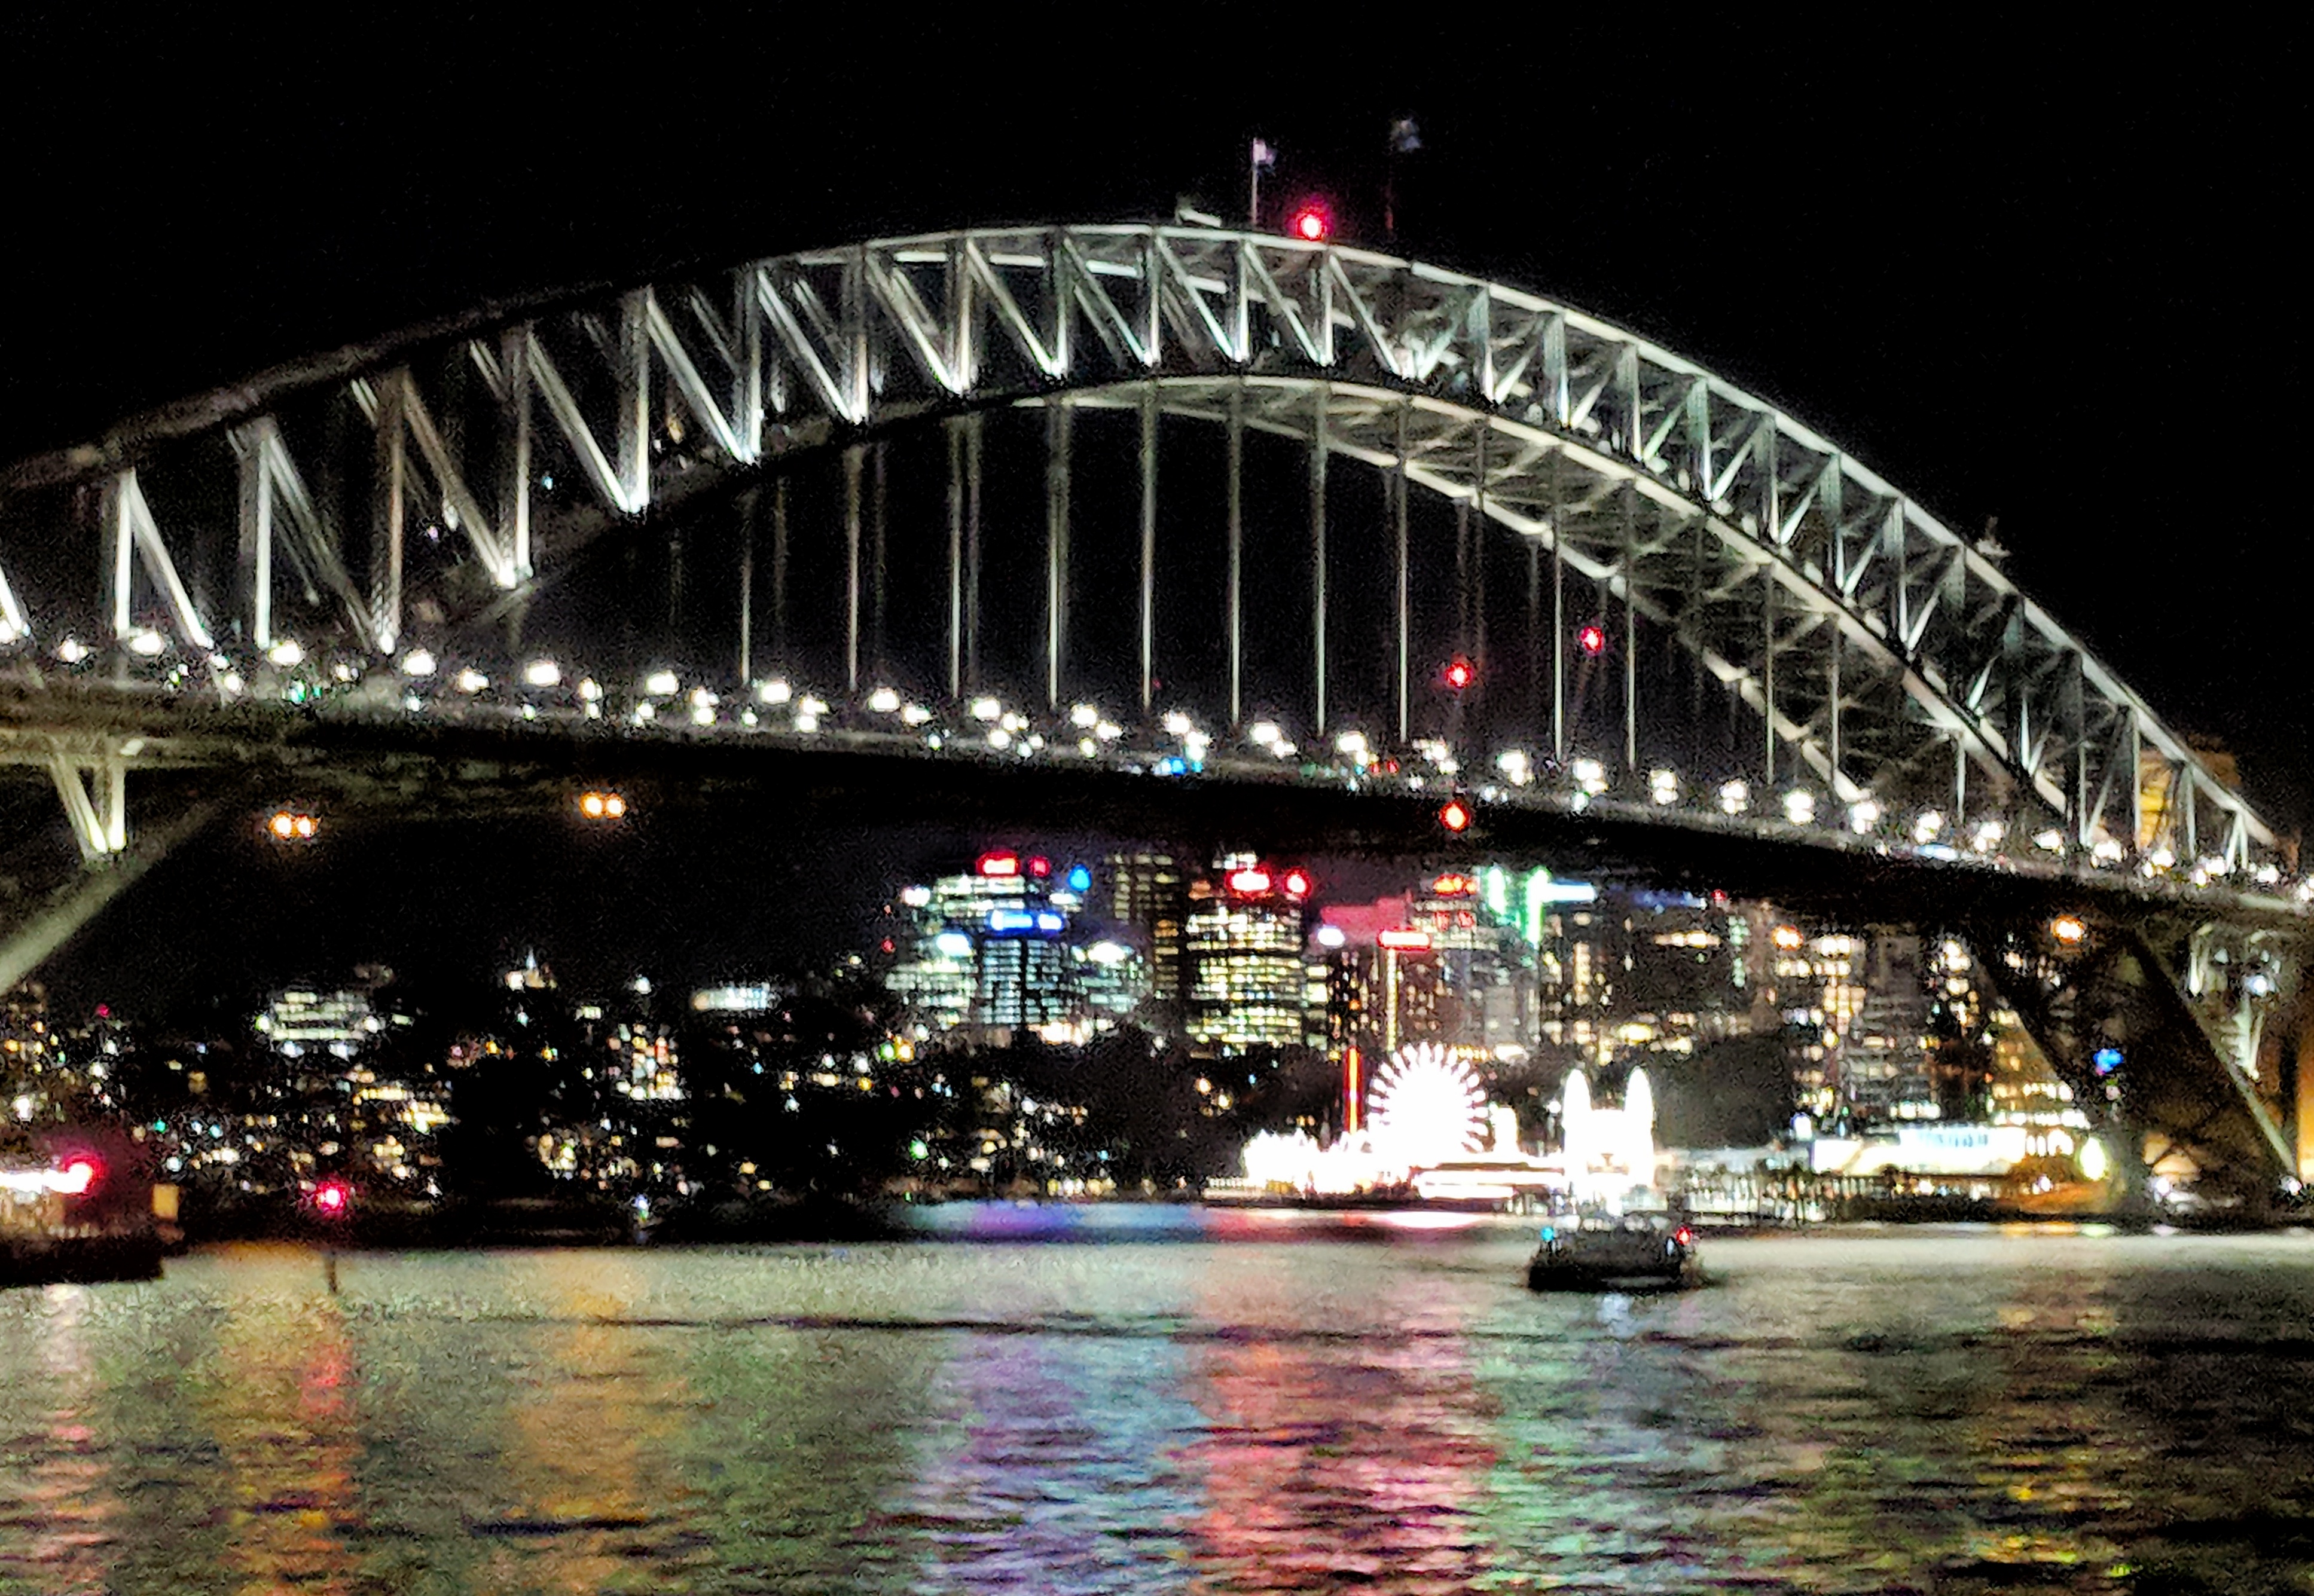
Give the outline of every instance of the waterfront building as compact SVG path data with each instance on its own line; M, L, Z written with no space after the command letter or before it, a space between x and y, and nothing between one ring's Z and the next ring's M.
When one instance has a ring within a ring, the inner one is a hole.
M1171 854L1159 851L1134 850L1109 852L1102 865L1101 895L1095 901L1113 926L1129 932L1146 955L1147 989L1144 1017L1149 1030L1170 1038L1182 1034L1184 993L1182 951L1188 898L1185 869Z
M1063 1040L1082 1025L1082 993L1069 945L1073 914L1082 906L1082 891L1064 872L1057 881L1049 858L1000 849L981 854L973 869L905 889L888 983L925 1037L962 1032L1001 1045L1020 1028Z
M1254 854L1237 853L1219 859L1212 875L1191 883L1183 938L1184 978L1187 984L1186 1032L1193 1053L1205 1057L1244 1052L1259 1046L1323 1045L1325 1015L1310 1005L1304 941L1304 916L1310 882L1300 869L1266 865Z

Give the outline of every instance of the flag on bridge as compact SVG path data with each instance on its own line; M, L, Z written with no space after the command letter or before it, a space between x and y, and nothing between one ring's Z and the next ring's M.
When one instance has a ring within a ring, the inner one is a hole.
M1263 138L1256 137L1251 140L1250 160L1255 170L1275 168L1277 152Z

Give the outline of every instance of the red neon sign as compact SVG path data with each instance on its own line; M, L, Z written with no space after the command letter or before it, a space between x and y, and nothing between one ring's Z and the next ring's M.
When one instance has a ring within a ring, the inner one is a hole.
M1382 948L1399 951L1427 951L1433 948L1433 939L1428 933L1411 929L1384 930L1376 934L1376 941Z
M1286 895L1298 899L1306 896L1311 891L1312 884L1307 873L1297 868L1287 870L1280 882Z
M1226 878L1226 885L1232 892L1243 896L1265 895L1272 890L1273 880L1269 871L1258 868L1249 868L1232 872Z
M1479 885L1473 877L1458 873L1449 873L1437 877L1431 885L1434 894L1440 896L1464 896L1476 895Z
M1052 868L1049 860L1042 856L1032 856L1026 861L1028 873L1032 877L1041 878L1049 877Z
M977 874L988 877L1017 877L1020 872L1020 862L1018 855L1009 851L985 852L976 862Z

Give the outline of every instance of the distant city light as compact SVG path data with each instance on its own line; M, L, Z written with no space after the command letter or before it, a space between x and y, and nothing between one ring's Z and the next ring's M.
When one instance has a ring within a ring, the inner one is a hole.
M455 685L460 692L469 694L478 693L487 688L490 683L488 676L472 667L461 671L455 681Z
M2067 946L2077 946L2084 940L2088 929L2084 921L2077 916L2069 913L2059 915L2051 921L2049 928L2052 936L2059 942Z
M1272 890L1273 881L1270 872L1258 868L1247 868L1232 872L1225 878L1229 890L1242 896L1256 896L1267 895Z
M935 936L934 944L939 954L951 959L969 958L973 951L973 945L968 935L958 930L943 930Z
M1459 833L1467 830L1472 822L1472 812L1462 799L1451 799L1438 812L1439 823L1450 833Z
M1849 818L1850 829L1859 835L1868 834L1878 823L1881 814L1880 807L1873 799L1866 798L1850 805Z
M284 842L311 840L315 834L318 824L311 814L288 810L278 811L269 818L266 828L274 838Z
M1315 932L1315 939L1320 946L1331 949L1338 949L1347 943L1347 934L1342 928L1329 924L1321 924Z
M773 679L764 683L758 688L758 700L768 705L779 705L787 703L791 696L790 685L783 680Z
M1676 772L1670 770L1658 768L1651 771L1649 780L1651 798L1657 806L1668 806L1677 803L1680 794L1680 782Z
M1719 806L1723 812L1732 816L1744 813L1749 807L1750 792L1748 783L1741 780L1732 780L1722 784L1718 790Z
M868 700L868 708L872 711L881 713L896 713L901 707L901 699L896 691L889 687L879 687L872 691Z
M680 680L673 671L663 669L650 674L645 680L644 686L646 692L655 696L673 696L680 691Z
M1307 896L1312 886L1311 877L1302 869L1296 868L1286 871L1279 881L1283 890L1289 897L1299 899Z
M305 657L304 649L295 639L284 639L274 644L267 652L267 657L275 666L284 668L293 667L302 663Z
M437 663L434 655L424 648L416 648L404 655L399 667L404 675L415 677L431 676L437 670Z
M1813 794L1803 789L1795 789L1787 792L1783 797L1782 805L1788 822L1794 824L1806 824L1814 821L1815 811L1815 799Z
M1071 867L1066 877L1067 885L1072 891L1080 894L1089 891L1091 885L1091 873L1088 867L1079 864Z
M535 688L550 688L558 685L561 679L561 673L558 665L551 659L537 659L527 664L523 671L526 683Z
M587 818L614 820L623 817L629 807L623 795L614 791L590 790L582 794L579 802L580 812Z
M1797 951L1804 944L1805 939L1803 934L1797 927L1789 925L1780 925L1772 929L1771 939L1774 947L1784 951Z
M992 851L980 856L976 865L976 870L980 876L996 877L1011 877L1020 875L1020 861L1018 853L1009 851Z
M1426 951L1433 948L1433 939L1428 932L1409 928L1382 930L1376 935L1376 941L1380 947L1395 951Z
M148 657L159 655L166 648L166 639L157 631L148 629L137 630L128 638L128 646L132 652Z

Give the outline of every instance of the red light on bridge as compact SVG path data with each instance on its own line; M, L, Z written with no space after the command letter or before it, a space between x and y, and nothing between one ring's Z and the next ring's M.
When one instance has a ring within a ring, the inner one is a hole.
M1606 646L1607 635L1603 627L1596 622L1588 622L1579 628L1577 636L1577 648L1585 656L1596 657L1603 653Z
M1447 688L1459 692L1468 687L1475 678L1475 668L1467 659L1458 657L1446 666L1441 675Z
M1294 235L1306 242L1322 242L1329 238L1332 230L1331 216L1326 207L1315 201L1303 204L1294 211L1289 221L1289 228Z
M1471 809L1462 799L1452 799L1438 811L1439 823L1450 833L1460 833L1465 832L1472 823L1473 816Z
M328 1217L340 1217L349 1210L351 1201L351 1188L342 1180L324 1180L314 1188L311 1200L316 1211Z

